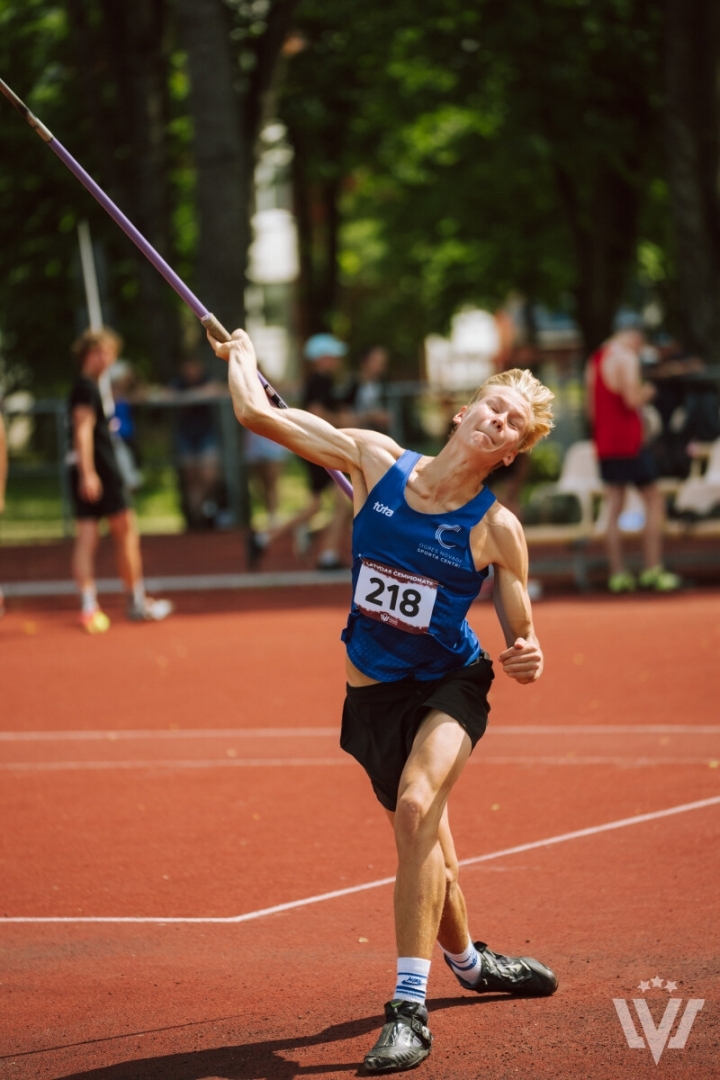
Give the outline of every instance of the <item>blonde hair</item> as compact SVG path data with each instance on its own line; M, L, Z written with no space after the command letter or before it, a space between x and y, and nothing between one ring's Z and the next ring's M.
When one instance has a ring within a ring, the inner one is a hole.
M475 393L468 403L468 408L492 391L494 387L507 387L513 389L525 399L531 410L531 422L518 448L518 453L529 453L537 443L548 435L554 425L552 414L552 402L555 395L527 369L515 368L492 375Z
M88 353L94 349L106 345L116 349L119 355L123 345L123 340L117 333L108 327L103 327L98 330L87 329L74 341L71 347L71 351L81 368Z

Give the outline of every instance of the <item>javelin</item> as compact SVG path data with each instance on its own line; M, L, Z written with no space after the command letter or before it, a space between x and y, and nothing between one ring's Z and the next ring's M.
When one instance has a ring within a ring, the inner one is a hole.
M206 308L169 265L92 178L14 92L0 78L0 90L42 139L101 205L115 222L135 244L198 318L211 336L220 342L231 341L231 336L218 320ZM287 405L259 371L258 376L270 401L276 408L287 409ZM328 473L340 488L352 499L353 488L344 474L338 470L326 469Z

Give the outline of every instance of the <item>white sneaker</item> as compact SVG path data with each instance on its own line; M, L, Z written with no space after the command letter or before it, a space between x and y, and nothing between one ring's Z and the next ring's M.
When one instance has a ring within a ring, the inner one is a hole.
M166 599L155 599L146 597L143 604L137 604L131 601L128 606L128 619L132 621L161 621L168 617L174 610L174 604L170 601Z

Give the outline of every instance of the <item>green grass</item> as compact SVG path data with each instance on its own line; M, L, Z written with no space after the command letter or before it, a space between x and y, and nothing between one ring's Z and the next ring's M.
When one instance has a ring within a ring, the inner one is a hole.
M71 515L64 523L59 477L55 476L14 476L8 482L5 513L0 517L0 544L20 544L56 540L73 534ZM145 484L133 497L141 534L176 534L184 531L185 523L181 512L177 477L173 467L148 465L144 470ZM308 489L304 465L296 458L289 458L279 483L280 517L288 519L298 512L308 501ZM267 525L267 514L262 504L258 485L251 483L252 520L255 527L261 529ZM323 507L312 523L312 528L320 528L328 520L332 503L330 488L323 501Z
M59 478L51 476L18 476L8 479L5 513L0 518L0 544L17 544L56 540L72 534L71 510L70 519L64 522ZM141 533L181 533L184 528L174 470L169 467L147 469L146 483L134 500Z

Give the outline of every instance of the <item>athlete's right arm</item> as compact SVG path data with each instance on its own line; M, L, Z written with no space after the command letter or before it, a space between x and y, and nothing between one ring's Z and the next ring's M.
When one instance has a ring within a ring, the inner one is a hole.
M79 487L82 498L89 502L97 502L102 494L102 484L95 469L94 458L94 429L96 421L94 410L90 406L82 405L77 405L72 409L73 442L77 457L77 463L79 478Z
M281 444L306 459L327 468L340 470L363 477L370 487L375 482L374 473L379 463L384 461L384 472L403 451L389 436L367 430L338 429L316 414L297 408L279 409L271 405L257 375L257 363L253 346L247 334L241 330L235 330L231 342L219 343L207 335L216 355L227 361L229 368L229 386L236 417L243 426Z

